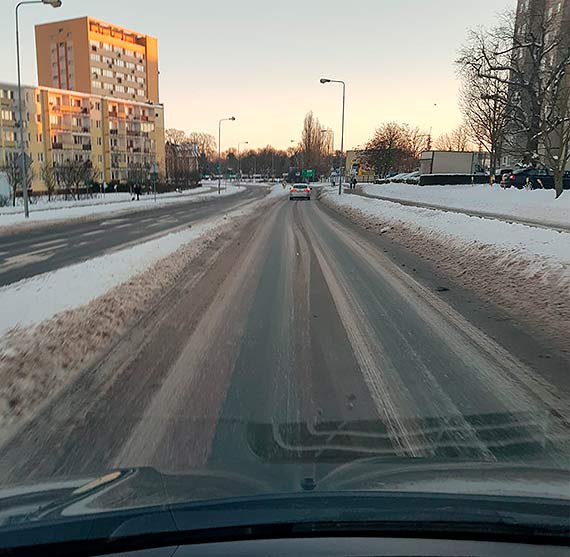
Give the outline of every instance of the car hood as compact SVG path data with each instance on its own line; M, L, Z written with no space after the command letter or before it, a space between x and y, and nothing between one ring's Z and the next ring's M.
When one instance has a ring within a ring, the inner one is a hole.
M297 489L283 490L283 483L276 484L272 477L248 477L221 470L206 470L183 474L167 474L148 467L117 469L98 476L0 489L0 527L23 521L43 518L84 516L108 512L242 498L261 498L274 495L299 494L310 492L315 494L369 492L439 494L518 497L532 499L545 498L570 500L568 473L562 470L505 463L432 459L398 459L370 458L328 468L322 475L303 475L295 465L281 465L276 473L290 480L290 485L297 485Z

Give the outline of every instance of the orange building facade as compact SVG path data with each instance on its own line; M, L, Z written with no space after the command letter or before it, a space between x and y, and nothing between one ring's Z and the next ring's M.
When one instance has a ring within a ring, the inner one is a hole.
M138 102L159 103L158 56L158 47L156 38L88 17L83 17L39 25L35 27L38 84L42 86L112 97Z

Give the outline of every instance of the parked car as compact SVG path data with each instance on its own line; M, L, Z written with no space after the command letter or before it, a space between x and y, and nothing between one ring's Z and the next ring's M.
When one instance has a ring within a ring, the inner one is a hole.
M290 200L297 199L305 199L310 200L311 194L311 189L308 184L301 183L297 183L292 186L290 190L290 194L289 198Z
M508 188L513 186L519 189L527 188L528 189L554 189L554 176L547 168L528 167L516 170L509 175L504 177L501 183L502 187ZM564 189L570 188L570 173L565 172L564 177Z

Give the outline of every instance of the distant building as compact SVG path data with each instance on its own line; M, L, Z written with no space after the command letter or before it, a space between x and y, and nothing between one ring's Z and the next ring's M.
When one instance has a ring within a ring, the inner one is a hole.
M157 103L159 99L158 68L158 47L156 38L88 17L84 17L39 25L35 27L38 85L105 96L111 96L132 101Z
M33 191L41 193L45 188L40 176L40 168L45 161L56 166L68 160L90 161L96 171L96 181L102 183L126 183L130 180L130 168L147 169L154 163L158 164L160 175L165 175L164 107L157 103L140 102L112 97L47 87L23 86L26 153L31 157L34 178L32 184ZM17 157L19 150L16 122L17 118L17 85L0 83L0 167Z
M345 176L350 177L354 176L364 181L372 181L375 177L374 169L370 168L365 164L361 163L359 160L359 155L364 151L360 150L346 150L345 172Z

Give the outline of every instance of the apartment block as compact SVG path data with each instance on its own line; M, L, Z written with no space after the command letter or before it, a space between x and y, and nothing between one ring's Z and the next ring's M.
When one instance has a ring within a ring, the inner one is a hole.
M39 25L35 27L38 85L119 98L131 101L158 103L159 99L158 66L158 47L156 38L88 17L84 17Z
M164 112L162 104L133 101L114 97L40 86L24 86L23 90L26 151L31 158L34 177L32 187L35 192L46 190L39 174L44 161L55 166L69 160L90 161L96 171L96 181L110 183L128 183L132 178L131 172L136 171L139 177L141 168L149 169L153 163L158 164L160 174L165 175ZM0 168L18 155L17 118L17 87L13 84L0 83Z

